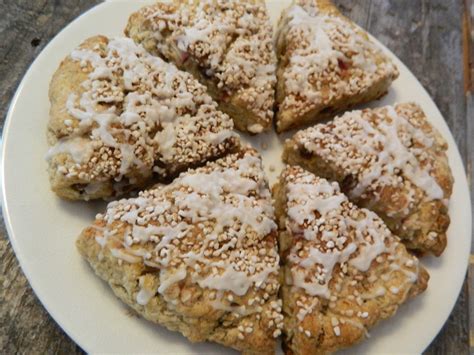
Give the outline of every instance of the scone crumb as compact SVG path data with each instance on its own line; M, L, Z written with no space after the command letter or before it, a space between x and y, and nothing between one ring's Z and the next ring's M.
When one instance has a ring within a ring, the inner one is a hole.
M285 228L280 237L281 252L288 272L282 294L287 311L284 330L286 346L297 354L302 348L318 346L318 352L334 351L348 346L347 341L356 342L365 336L368 328L381 318L380 313L386 312L392 315L410 292L419 293L426 288L426 273L416 257L408 253L403 245L378 216L370 210L357 207L341 192L338 184L316 176L298 166L287 166L275 188L277 217ZM320 333L325 333L324 342L320 343ZM397 296L388 295L388 291Z
M134 298L137 304L145 306L155 297L161 297L174 308L189 305L196 301L196 295L202 295L215 310L229 312L228 320L234 322L236 330L234 337L243 340L263 331L269 339L279 336L283 327L282 302L277 299L279 288L279 256L277 250L276 229L270 193L260 157L256 151L248 148L210 163L203 167L183 173L170 184L143 191L136 198L124 199L109 203L106 213L97 215L95 241L105 253L107 249L119 265L142 263L148 268L156 270L157 286L141 277L139 281L139 289Z
M157 48L152 49L185 67L190 61L197 67L204 81L209 81L218 91L218 99L223 101L236 95L242 101L250 112L259 118L244 128L251 133L256 134L269 127L274 114L273 109L276 80L276 56L273 46L273 29L264 3L259 1L243 3L237 0L218 1L204 0L197 2L178 1L171 8L158 4L141 8L140 13L157 43ZM144 34L134 35L136 39L142 41Z
M298 118L319 107L322 110L338 100L356 95L367 90L378 81L385 78L390 82L400 75L398 70L389 58L366 36L364 32L349 20L338 13L334 6L326 4L324 8L319 8L316 1L311 0L299 0L283 13L281 22L279 45L285 49L281 54L280 62L285 64L279 79L284 82L284 96L279 104L279 111L289 113ZM331 7L334 11L328 11L327 7ZM283 121L277 121L279 127Z
M192 75L178 70L175 66L149 54L143 47L126 38L109 38L98 36L87 40L69 55L58 70L51 84L52 90L58 90L62 73L72 66L80 64L88 71L87 79L69 92L65 103L52 102L52 112L60 112L61 116L52 116L49 130L58 135L57 143L50 148L47 157L51 170L52 182L63 185L68 181L70 189L75 191L78 199L105 197L123 194L123 190L147 181L154 171L165 177L175 174L187 167L198 164L229 151L238 144L238 139L233 130L232 120L225 114L217 110L217 105L206 92L206 88L195 80ZM62 125L72 130L65 137L56 121L60 119ZM91 44L96 42L97 46L91 48Z
M404 240L409 248L440 255L446 246L446 231L449 225L449 213L444 201L452 195L453 179L447 157L447 143L429 122L421 107L413 103L403 103L396 105L348 112L325 124L319 124L298 132L285 146L284 158L287 163L303 166L307 169L326 177L336 176L343 189L351 200L376 212L389 226L394 233Z

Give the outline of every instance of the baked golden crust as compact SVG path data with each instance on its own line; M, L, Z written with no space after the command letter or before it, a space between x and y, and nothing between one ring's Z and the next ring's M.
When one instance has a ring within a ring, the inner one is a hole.
M192 1L176 0L171 3L159 3L145 7L131 15L125 33L152 53L164 57L173 62L180 68L191 73L208 88L208 92L219 104L219 108L231 116L237 129L254 134L259 133L271 127L273 116L276 62L276 57L273 45L272 31L264 1L260 0L230 1L207 0L203 1Z
M144 186L150 179L154 170L159 178L168 178L187 168L202 164L208 160L217 158L238 147L238 139L232 129L234 124L227 115L217 110L217 104L206 94L206 89L188 74L152 55L128 38L109 39L103 36L97 36L88 39L77 49L64 59L51 81L49 94L51 105L48 129L48 141L52 147L48 154L50 180L52 188L59 196L70 199L84 199L105 198L119 195L132 189Z
M408 248L440 255L446 247L446 231L449 225L448 205L453 185L453 179L446 155L447 143L428 121L423 111L417 104L405 103L374 109L348 112L326 124L320 124L299 132L285 144L283 160L292 165L299 165L316 174L341 184L342 189L352 201L377 213L394 233L401 237Z
M385 54L373 44L367 33L343 16L329 0L294 0L292 5L282 13L277 30L277 55L279 62L277 72L278 81L276 99L278 110L276 117L277 132L281 132L331 117L337 112L345 110L358 104L368 102L381 97L386 93L391 82L399 76L397 68Z
M80 252L101 278L108 282L118 297L147 319L179 332L192 341L214 341L247 353L274 353L276 339L282 332L281 302L278 298L279 282L279 258L277 250L277 228L274 219L271 197L258 154L251 149L225 157L201 168L183 173L169 185L162 185L152 190L141 192L139 197L110 203L104 215L98 215L93 225L82 232L77 243Z
M366 209L359 209L340 192L338 184L319 178L298 166L285 168L273 192L280 231L279 243L285 281L282 286L284 325L284 348L287 354L324 354L348 347L364 339L368 330L380 320L391 317L406 300L426 290L429 275L416 258L408 253L398 237L394 236L376 214Z

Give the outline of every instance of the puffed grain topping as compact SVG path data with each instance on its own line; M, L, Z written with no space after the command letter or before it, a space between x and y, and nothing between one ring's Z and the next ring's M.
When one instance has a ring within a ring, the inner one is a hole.
M63 120L70 135L61 139L49 150L48 159L58 154L65 153L71 157L67 164L58 166L58 171L67 176L89 180L111 178L118 182L125 176L136 174L150 176L153 168L165 177L173 167L195 164L225 151L236 144L237 139L234 132L232 120L225 114L217 110L217 104L207 95L205 87L200 84L189 74L178 70L175 66L148 54L143 48L127 38L116 38L98 43L91 49L80 47L72 52L69 59L78 62L88 77L81 85L82 94L71 93L64 109L73 118Z
M298 329L309 337L312 336L303 324L304 318L315 311L319 302L327 302L329 309L335 309L340 298L346 305L351 304L355 308L346 310L344 316L351 317L356 314L362 321L371 315L363 308L365 299L383 296L387 293L408 292L411 286L417 281L419 273L419 260L407 253L397 237L392 234L381 219L374 213L366 209L360 209L351 203L345 195L341 193L337 183L331 183L308 172L299 167L289 167L282 173L282 181L285 187L286 199L286 228L294 242L286 259L291 275L286 282L297 290L305 291L296 301L296 317L300 325ZM380 279L384 279L384 284L371 294L358 292L366 289L366 282L372 283ZM336 336L340 335L339 319L335 316L331 321ZM385 271L381 274L379 265L386 265Z
M261 318L267 320L269 331L277 337L282 326L281 301L276 300L278 289L279 256L276 247L276 227L268 184L263 172L260 159L254 151L249 151L241 156L234 154L201 168L183 173L171 184L140 193L139 197L109 203L106 214L97 216L96 224L101 231L96 239L100 245L109 247L113 255L125 263L141 263L159 270L160 285L152 294L158 293L173 303L173 294L166 291L186 279L208 291L213 306L217 309L227 310L242 316L255 313ZM249 321L246 326L241 326L240 337L253 332L254 325Z
M421 110L416 104L400 104L394 107L388 106L372 110L356 111L348 112L327 124L320 124L297 133L293 139L299 148L311 154L315 154L344 172L344 176L351 176L355 184L349 191L349 198L370 198L376 200L380 199L379 193L383 187L392 187L396 190L404 191L405 200L399 200L400 212L407 215L413 206L421 200L443 200L444 193L434 176L434 169L436 158L433 148L435 143L435 133L427 123ZM393 192L393 198L399 196Z
M285 86L285 98L279 109L284 110L293 110L302 115L318 106L327 105L333 100L341 97L359 94L368 88L379 78L390 77L394 80L398 75L398 70L392 62L384 56L380 49L371 42L359 28L348 20L336 14L319 9L314 0L298 0L286 13L288 26L283 35L287 47L284 55L289 56L283 75Z
M252 111L264 121L271 122L273 115L274 89L276 82L276 58L273 46L273 38L272 27L263 1L249 2L234 0L205 0L190 4L184 1L171 5L161 3L141 9L143 15L152 25L158 37L158 49L166 53L165 42L159 40L167 35L176 42L183 62L190 56L195 60L207 77L214 77L217 81L217 87L225 94L232 95L240 91L240 97ZM264 128L260 125L249 128L252 133L258 133Z

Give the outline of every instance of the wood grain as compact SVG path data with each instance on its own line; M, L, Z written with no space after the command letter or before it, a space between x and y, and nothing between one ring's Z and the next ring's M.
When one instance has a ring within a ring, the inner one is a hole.
M466 105L464 91L462 35L461 21L463 13L463 1L427 0L400 0L384 1L375 0L371 1L334 1L343 5L346 14L374 35L400 58L417 77L433 98L446 120L457 143L465 164L467 163ZM465 283L451 316L436 339L425 352L428 354L468 354L469 348L468 287ZM359 3L364 3L364 11L360 12Z
M467 172L470 185L471 196L471 206L473 213L472 218L474 221L474 202L472 198L474 194L474 119L474 105L473 92L469 89L466 94L466 105L467 109L466 116L467 126L468 142L470 149L468 149L468 157ZM469 334L470 353L474 355L474 256L473 252L474 248L474 240L471 240L471 254L468 272L468 283L469 307Z
M1 80L0 89L0 115L2 126L9 103L20 80L30 64L48 42L66 25L83 12L101 1L98 0L63 0L59 1L43 0L0 0L0 76ZM2 218L0 233L0 354L24 353L29 352L41 354L65 353L69 354L82 353L81 349L71 340L51 318L35 296L20 268L8 240Z
M434 99L450 126L465 163L472 152L472 146L468 151L467 140L474 140L472 123L468 134L466 103L463 87L463 75L462 22L463 0L356 0L335 0L345 14L372 33L393 51L416 75ZM0 79L0 116L2 125L11 97L27 67L57 32L82 12L100 2L99 0L0 0ZM0 354L32 352L37 353L81 353L81 349L68 338L50 317L38 301L28 284L11 249L2 221L0 232ZM468 301L467 284L465 284L451 316L438 336L427 350L426 354L469 354Z
M466 115L468 152L467 163L466 167L471 189L471 197L474 193L474 140L474 102L473 98L474 90L474 2L471 0L464 0L463 32L464 74L464 87L466 95ZM470 348L470 354L474 353L474 253L474 240L471 240L471 254L468 273L469 314L469 324L470 334L469 338ZM473 205L472 199L470 204Z
M472 94L474 87L474 18L474 2L471 0L464 0L464 7L462 27L463 41L463 49L464 65L463 69L464 75L464 86L466 94ZM466 106L469 108L469 105Z

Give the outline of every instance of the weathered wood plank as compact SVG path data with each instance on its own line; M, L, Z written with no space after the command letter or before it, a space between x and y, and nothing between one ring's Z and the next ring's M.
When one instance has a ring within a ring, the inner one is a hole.
M462 1L425 0L334 0L346 14L377 37L398 55L418 77L436 101L453 132L465 162L467 157L466 132L466 116L462 80L461 21ZM27 67L44 46L57 32L79 14L100 0L2 0L0 4L0 71L0 119L2 124L13 93ZM2 223L0 230L0 336L0 353L11 353L31 351L38 353L81 353L80 349L64 334L38 302L19 267L8 240ZM465 286L450 318L439 335L426 352L430 354L468 353L467 287Z
M474 101L473 97L474 93L474 2L471 0L464 0L463 33L464 65L463 69L465 78L464 83L464 87L466 94L466 115L468 155L466 168L470 185L471 196L471 206L473 212L474 210L474 202L472 198L474 194L474 177L473 173L474 165ZM468 271L468 285L469 307L469 336L470 354L474 353L474 238L471 242L471 252L470 263Z
M367 28L371 17L370 15L372 4L372 0L361 1L345 0L335 0L334 2L345 15L351 19L364 28Z
M463 6L462 1L424 0L415 1L411 0L382 0L371 2L370 16L366 23L366 28L396 54L410 69L414 73L436 102L447 122L452 132L465 163L467 158L465 98L463 88L461 25ZM467 354L469 350L468 344L469 334L468 301L467 285L465 284L455 307L449 319L438 336L426 351L427 354Z
M0 5L0 36L0 77L2 81L0 88L0 118L3 122L12 95L24 73L33 60L47 43L66 25L79 15L94 5L101 2L100 0L63 0L59 1L45 0L1 0Z
M471 207L473 212L472 216L474 220L474 201L471 196L474 196L474 121L474 104L473 91L474 87L467 87L467 104L466 102L467 111L466 115L467 121L468 147L469 145L467 171L470 183L471 199ZM474 353L474 251L474 239L471 243L471 252L470 263L468 273L469 319L469 342L471 355Z
M0 117L2 126L12 96L25 71L44 46L68 23L80 14L100 1L96 0L63 0L59 1L41 0L1 0L0 5L0 57ZM0 232L0 353L7 354L31 352L44 354L63 353L73 354L82 352L58 326L43 308L34 294L20 268L7 238L2 218Z
M461 0L447 2L443 0L394 0L373 1L369 31L375 35L405 63L429 92L443 114L453 134L464 161L466 164L465 98L463 90L463 75L462 66L463 60L461 19L463 12L463 4Z

